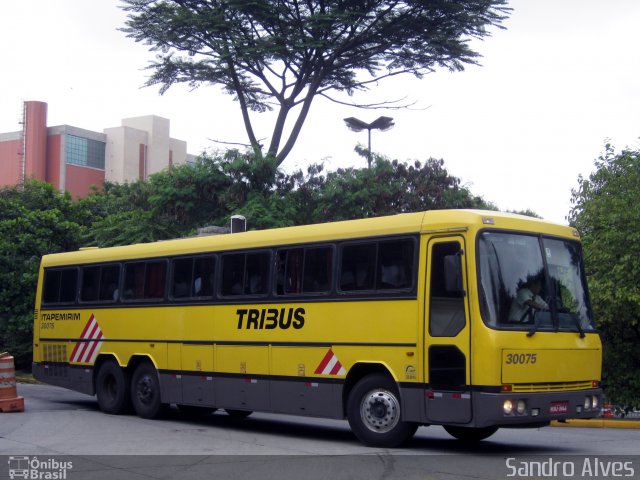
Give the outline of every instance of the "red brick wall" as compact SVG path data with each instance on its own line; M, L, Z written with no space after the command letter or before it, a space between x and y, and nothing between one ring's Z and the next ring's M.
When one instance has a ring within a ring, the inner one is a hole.
M20 155L20 151L22 147L20 140L12 140L10 141L0 142L0 186L14 185L19 183L21 180Z
M48 137L47 148L47 152L46 181L52 184L59 190L61 186L60 167L62 159L61 147L62 135L52 135Z
M46 181L47 127L47 104L43 102L29 101L25 103L26 108L25 145L26 176L29 178L34 178L42 181Z
M105 175L103 171L71 164L66 164L66 181L65 190L71 193L72 197L75 198L86 196L90 192L90 188L93 184L101 188L104 184Z

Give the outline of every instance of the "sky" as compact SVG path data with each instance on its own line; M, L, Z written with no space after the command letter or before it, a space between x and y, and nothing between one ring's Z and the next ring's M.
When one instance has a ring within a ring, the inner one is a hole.
M640 42L637 31L640 20L640 0L513 0L508 4L513 10L503 29L491 29L491 36L471 44L482 56L479 66L467 66L463 72L437 71L419 79L407 75L383 81L352 100L366 103L401 98L416 103L410 110L362 110L321 99L315 100L297 143L281 167L288 172L322 162L327 170L366 166L366 160L353 151L357 143L366 146L367 132L355 133L347 129L342 119L353 116L369 122L382 115L394 117L395 127L387 132L372 132L372 150L394 160L407 161L441 158L450 174L461 179L462 184L502 210L531 210L548 220L564 224L571 207L571 190L577 187L579 175L588 177L609 142L619 151L624 148L640 149ZM187 141L189 154L224 147L216 141L248 143L238 105L214 85L191 90L186 86L174 86L161 97L157 87L143 87L150 72L144 69L155 55L120 31L126 17L118 0L22 0L3 2L0 36L2 71L0 75L0 133L19 131L23 101L34 100L48 102L48 125L70 125L96 131L120 125L123 118L154 114L171 120L171 137ZM268 138L273 114L262 114L255 119L258 138Z

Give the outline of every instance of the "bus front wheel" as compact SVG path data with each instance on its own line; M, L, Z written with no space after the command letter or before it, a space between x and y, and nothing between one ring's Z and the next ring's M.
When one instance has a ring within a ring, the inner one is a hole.
M370 446L391 448L401 445L412 437L417 429L417 424L402 420L401 402L395 383L389 376L381 374L373 374L365 377L356 384L349 395L347 405L347 415L350 427L359 440Z
M444 428L450 435L462 441L469 442L477 442L486 439L495 433L498 429L498 427L489 427L479 428L465 427L445 425Z
M131 387L131 400L135 411L140 417L150 419L156 418L162 415L166 410L167 406L161 403L160 385L157 371L151 363L143 362L138 365L135 370L132 378Z
M96 377L95 387L98 404L102 412L109 414L119 414L128 413L131 407L129 389L130 387L129 378L125 370L120 367L114 360L106 360L99 368Z

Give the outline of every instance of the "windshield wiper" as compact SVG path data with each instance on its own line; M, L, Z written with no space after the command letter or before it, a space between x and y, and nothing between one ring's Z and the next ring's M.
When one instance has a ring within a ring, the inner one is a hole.
M530 315L532 316L533 320L533 324L529 330L527 334L527 338L532 336L538 331L539 323L539 315L536 315L536 311L535 313L532 308L530 308L531 312Z
M580 324L580 320L578 316L579 315L575 315L571 314L571 316L574 320L579 333L580 338L584 338L585 336L585 334Z

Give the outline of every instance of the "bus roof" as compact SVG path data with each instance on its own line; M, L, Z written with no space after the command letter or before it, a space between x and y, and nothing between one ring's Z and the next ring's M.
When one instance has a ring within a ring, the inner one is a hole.
M252 231L232 234L194 237L106 248L84 248L79 251L46 255L42 261L43 266L54 266L70 264L95 263L129 259L136 259L179 255L200 252L210 252L267 247L275 245L302 244L344 239L392 235L480 230L484 228L490 228L537 232L564 237L578 237L575 229L531 217L494 211L474 210L434 210L424 212L408 213L382 217Z

